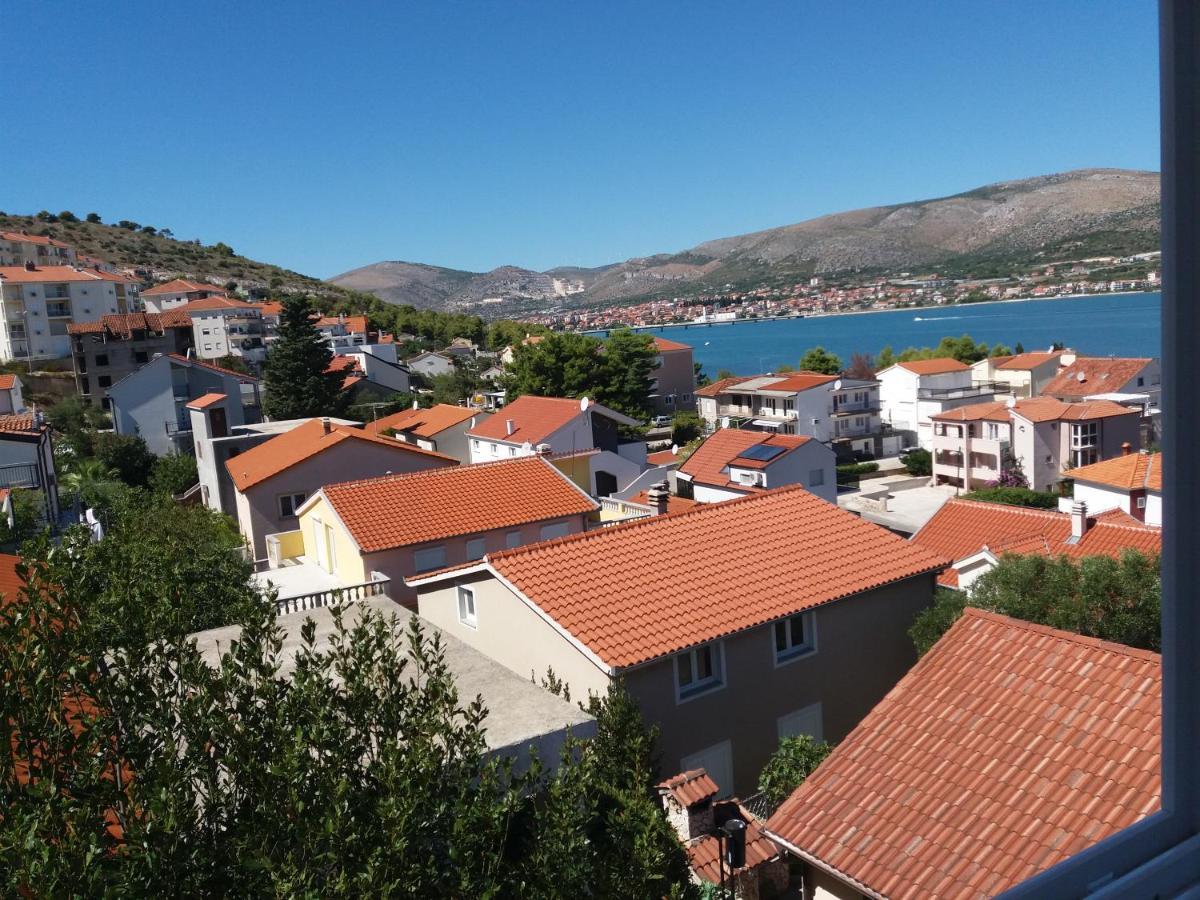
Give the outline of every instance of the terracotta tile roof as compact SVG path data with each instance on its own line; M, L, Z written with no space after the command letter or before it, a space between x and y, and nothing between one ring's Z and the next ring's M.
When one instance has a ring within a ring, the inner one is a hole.
M1093 484L1101 484L1126 491L1145 489L1158 492L1162 492L1162 454L1136 453L1129 454L1070 470L1067 476L1076 481L1082 481Z
M995 368L1009 370L1029 370L1039 367L1052 360L1062 357L1062 351L1042 351L1040 352L1028 352L1005 358L1004 362L998 362Z
M141 292L143 297L150 297L171 294L206 292L210 295L226 295L227 291L223 288L212 284L191 281L184 279L176 279L157 285Z
M570 423L581 415L580 400L567 398L552 398L529 395L523 395L505 406L495 415L468 431L469 436L520 444L526 442L535 445ZM632 423L631 419L593 402L589 407L623 423ZM512 421L515 427L510 435L507 430L507 421Z
M280 301L262 301L260 304L263 316L280 316L283 310L283 303Z
M36 266L32 270L22 266L0 266L0 281L10 283L27 283L109 281L136 285L136 280L126 276L94 269L65 265L63 266Z
M10 390L14 388L17 382L17 379L15 375L0 375L0 390Z
M227 399L227 394L216 392L210 392L195 399L186 404L186 409L202 410L219 403Z
M663 466L674 465L680 461L680 457L669 449L667 449L647 454L647 463L651 466Z
M698 505L698 501L672 495L668 499L667 513L681 512L692 508ZM651 502L648 495L649 491L642 491L629 498L627 502L648 506L652 506Z
M949 561L794 486L717 504L701 504L688 511L648 518L487 556L490 566L612 669L631 666L890 583L944 568ZM773 560L772 565L746 566L750 560Z
M735 377L737 376L719 379L705 386L699 388L693 393L698 397L716 397L727 390L741 382L749 380L747 377Z
M321 419L313 419L227 460L226 465L237 489L242 492L330 448L348 440L371 442L388 448L400 454L415 454L428 457L431 465L456 466L457 460L407 444L367 433L357 428L333 424L327 433Z
M1154 361L1149 358L1079 357L1071 365L1064 368L1043 388L1042 394L1047 396L1080 397L1121 391Z
M876 894L894 898L978 898L994 896L1159 809L1161 662L1154 654L970 608L768 820L766 829L821 866Z
M160 314L152 313L133 313L104 315L97 321L82 323L70 323L67 327L68 334L106 334L117 339L131 339L135 330L161 333L170 328L191 328L191 320L182 307L178 307Z
M745 853L745 868L735 870L739 872L754 868L779 857L780 851L776 844L766 835L760 823L747 811L738 804L730 803L731 812L747 823ZM720 884L722 864L719 858L720 842L716 836L706 835L688 843L686 849L691 867L698 876L713 884ZM726 875L730 874L726 865Z
M31 243L37 245L52 246L65 249L70 249L71 245L53 238L41 235L33 235L20 232L5 231L0 233L0 240L15 242Z
M176 353L171 353L166 356L176 362L192 366L197 366L237 378L241 383L257 383L259 379L253 376L193 358L188 358Z
M659 790L670 794L682 806L686 808L716 796L720 792L718 787L703 767L678 774L661 782L656 786Z
M222 295L215 295L188 302L182 307L188 314L216 310L252 310L261 312L261 305L240 300Z
M1133 521L1127 522L1103 516L1089 516L1089 529L1077 543L1068 543L1071 533L1070 515L1066 513L954 498L945 503L911 540L930 551L958 562L986 548L997 555L1004 553L1036 553L1053 556L1066 555L1075 559L1094 555L1119 556L1126 548L1153 555L1161 552L1161 529ZM938 581L945 586L958 586L957 574L947 571Z
M839 376L807 372L800 372L780 377L774 382L760 386L757 390L763 390L788 393L805 391L817 387L839 380Z
M21 561L20 556L0 553L0 606L6 605L19 597L21 591L24 586L24 581L17 574L16 567Z
M745 490L761 490L729 479L729 467L736 459L738 468L762 468L783 458L789 452L809 442L811 438L806 436L778 435L744 429L720 429L704 440L679 468L680 473L692 476L694 483ZM750 448L759 445L783 447L784 452L765 462L757 460L739 458Z
M323 489L324 495L363 552L373 552L464 535L488 532L533 522L587 514L599 508L597 504L548 463L534 456L510 460L449 468L328 485ZM385 438L373 438L399 447L411 446Z
M969 366L953 358L937 358L935 359L904 361L896 364L903 368L918 375L934 375L968 370Z
M667 352L685 350L689 351L693 350L692 346L657 336L653 336L653 341L657 350L661 352Z
M1099 400L1076 402L1064 402L1048 396L1017 400L1011 407L1008 400L990 401L963 406L931 416L932 421L952 422L977 421L1010 421L1013 414L1035 423L1051 421L1080 421L1127 415L1138 415L1137 411L1109 400Z
M352 315L341 318L336 316L330 317L322 317L316 320L314 324L319 328L331 328L342 324L350 334L360 333L365 334L368 330L368 319L366 315Z
M39 435L45 426L39 428L34 424L34 412L25 412L16 414L0 415L0 433L5 433Z
M1011 418L1011 411L1006 401L987 401L987 402L965 405L930 417L933 421L958 422L983 421L983 420L1008 422Z
M445 430L470 420L478 413L468 408L447 404L437 404L427 409L406 409L380 419L364 427L372 433L379 434L390 428L398 432L406 432L422 438L431 438Z

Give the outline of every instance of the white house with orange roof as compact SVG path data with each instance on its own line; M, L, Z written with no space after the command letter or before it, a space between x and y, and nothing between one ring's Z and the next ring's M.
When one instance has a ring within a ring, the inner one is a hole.
M22 383L15 374L0 375L0 414L17 414L25 412L25 404L22 389Z
M1076 401L1107 394L1146 395L1151 406L1158 407L1161 388L1161 368L1157 360L1152 358L1091 357L1078 356L1071 363L1066 365L1042 389L1044 395L1067 401Z
M484 422L490 417L488 413L475 409L448 404L436 404L429 408L421 408L414 402L413 407L384 417L366 425L365 429L373 433L387 436L453 457L463 463L471 462L468 431Z
M48 266L75 266L80 262L74 247L64 242L44 235L33 235L23 231L0 231L0 267L21 266L28 264L41 267Z
M950 484L966 489L981 487L999 478L1008 453L1020 464L1022 473L1034 490L1050 490L1067 475L1067 470L1120 455L1127 446L1136 450L1140 445L1140 412L1108 400L1067 403L1044 396L1027 399L996 401L965 406L933 416L932 461L932 484Z
M676 475L677 491L700 502L718 502L784 486L799 485L825 500L836 504L836 457L831 448L808 436L775 434L739 429L720 429L705 439L679 467Z
M188 302L184 308L192 322L194 347L197 358L210 360L233 355L255 362L261 362L266 356L265 327L262 320L262 305L218 295Z
M48 522L55 522L59 513L57 480L50 427L44 420L41 413L27 410L18 413L0 414L0 490L26 489L40 494L43 514Z
M876 373L880 384L880 410L883 423L895 432L905 436L905 442L928 450L932 448L933 417L954 408L993 399L997 393L1006 393L1009 387L1004 383L989 381L974 382L971 367L952 357L899 362Z
M1007 357L989 357L972 364L972 378L977 383L1000 383L1007 388L1007 393L1019 398L1026 398L1042 394L1044 389L1056 376L1061 368L1075 362L1074 352L1049 350L1038 352L1027 352Z
M513 458L543 452L555 455L574 454L587 450L599 451L586 457L589 467L587 490L595 496L608 496L624 490L646 470L646 443L641 440L624 438L620 433L620 426L638 426L637 420L586 399L552 398L525 395L507 404L496 414L468 430L467 435L470 441L470 458L473 463Z
M152 287L140 293L146 312L157 313L184 306L190 302L213 296L227 296L225 288L205 282L200 282L179 278Z
M98 321L106 315L130 312L137 307L139 286L137 280L100 270L66 265L42 266L27 263L20 266L0 267L0 361L23 360L34 358L67 358L71 353L71 340L68 334L68 325Z
M539 677L552 669L576 698L603 692L618 678L637 701L647 722L659 726L662 763L668 772L704 768L725 791L749 792L781 737L802 733L836 742L848 733L916 660L907 632L914 616L932 602L935 575L949 562L798 488L784 488L718 504L699 504L684 512L655 516L513 550L489 551L479 561L411 578L421 616L521 675Z
M1151 526L1162 526L1162 454L1144 452L1130 453L1071 470L1068 474L1073 483L1073 500L1085 502L1090 510L1120 509L1137 520Z

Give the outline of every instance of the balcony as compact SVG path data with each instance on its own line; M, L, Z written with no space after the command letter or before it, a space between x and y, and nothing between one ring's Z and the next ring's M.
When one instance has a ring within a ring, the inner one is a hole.
M940 388L919 388L917 396L921 400L946 401L964 399L980 399L993 396L998 393L1008 394L1011 386L1004 382L977 382L967 386Z
M46 308L48 318L70 318L72 314L69 303L47 303Z
M840 402L835 398L832 408L831 415L840 416L859 414L876 414L880 412L880 404L878 399L871 399L866 401L854 402Z
M15 488L37 488L41 486L39 472L36 466L28 464L11 464L0 466L0 488L10 489Z

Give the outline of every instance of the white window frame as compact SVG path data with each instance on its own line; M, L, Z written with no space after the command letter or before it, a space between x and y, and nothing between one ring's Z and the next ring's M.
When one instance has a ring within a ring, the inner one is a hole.
M420 548L413 551L413 561L414 569L417 574L436 570L445 567L446 563L446 546L442 544ZM421 561L423 557L427 558L433 554L440 554L439 561L435 564L424 565Z
M673 663L676 704L682 704L725 688L727 683L725 669L724 641L716 640L695 646L674 655ZM701 679L693 679L686 685L681 684L681 661L687 659L690 673L698 671L700 654L705 651L709 653L711 674Z
M280 518L293 518L297 517L296 510L304 503L308 496L305 492L294 492L278 495L277 498L277 504L279 511ZM285 501L291 501L291 512L285 512Z
M780 667L815 654L818 650L815 612L807 611L776 620L770 624L768 630L775 667ZM792 626L792 619L801 619L805 641L799 644L793 643L794 633ZM785 648L780 650L778 644L778 634L781 626L785 627Z
M474 590L464 586L458 586L456 590L458 610L458 615L460 623L472 629L478 629L477 611Z

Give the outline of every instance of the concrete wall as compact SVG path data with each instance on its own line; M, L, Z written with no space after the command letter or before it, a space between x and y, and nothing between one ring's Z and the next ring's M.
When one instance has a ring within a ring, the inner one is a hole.
M678 411L695 411L693 354L691 349L659 352L661 364L652 375L656 380L654 407L655 414L670 415Z

